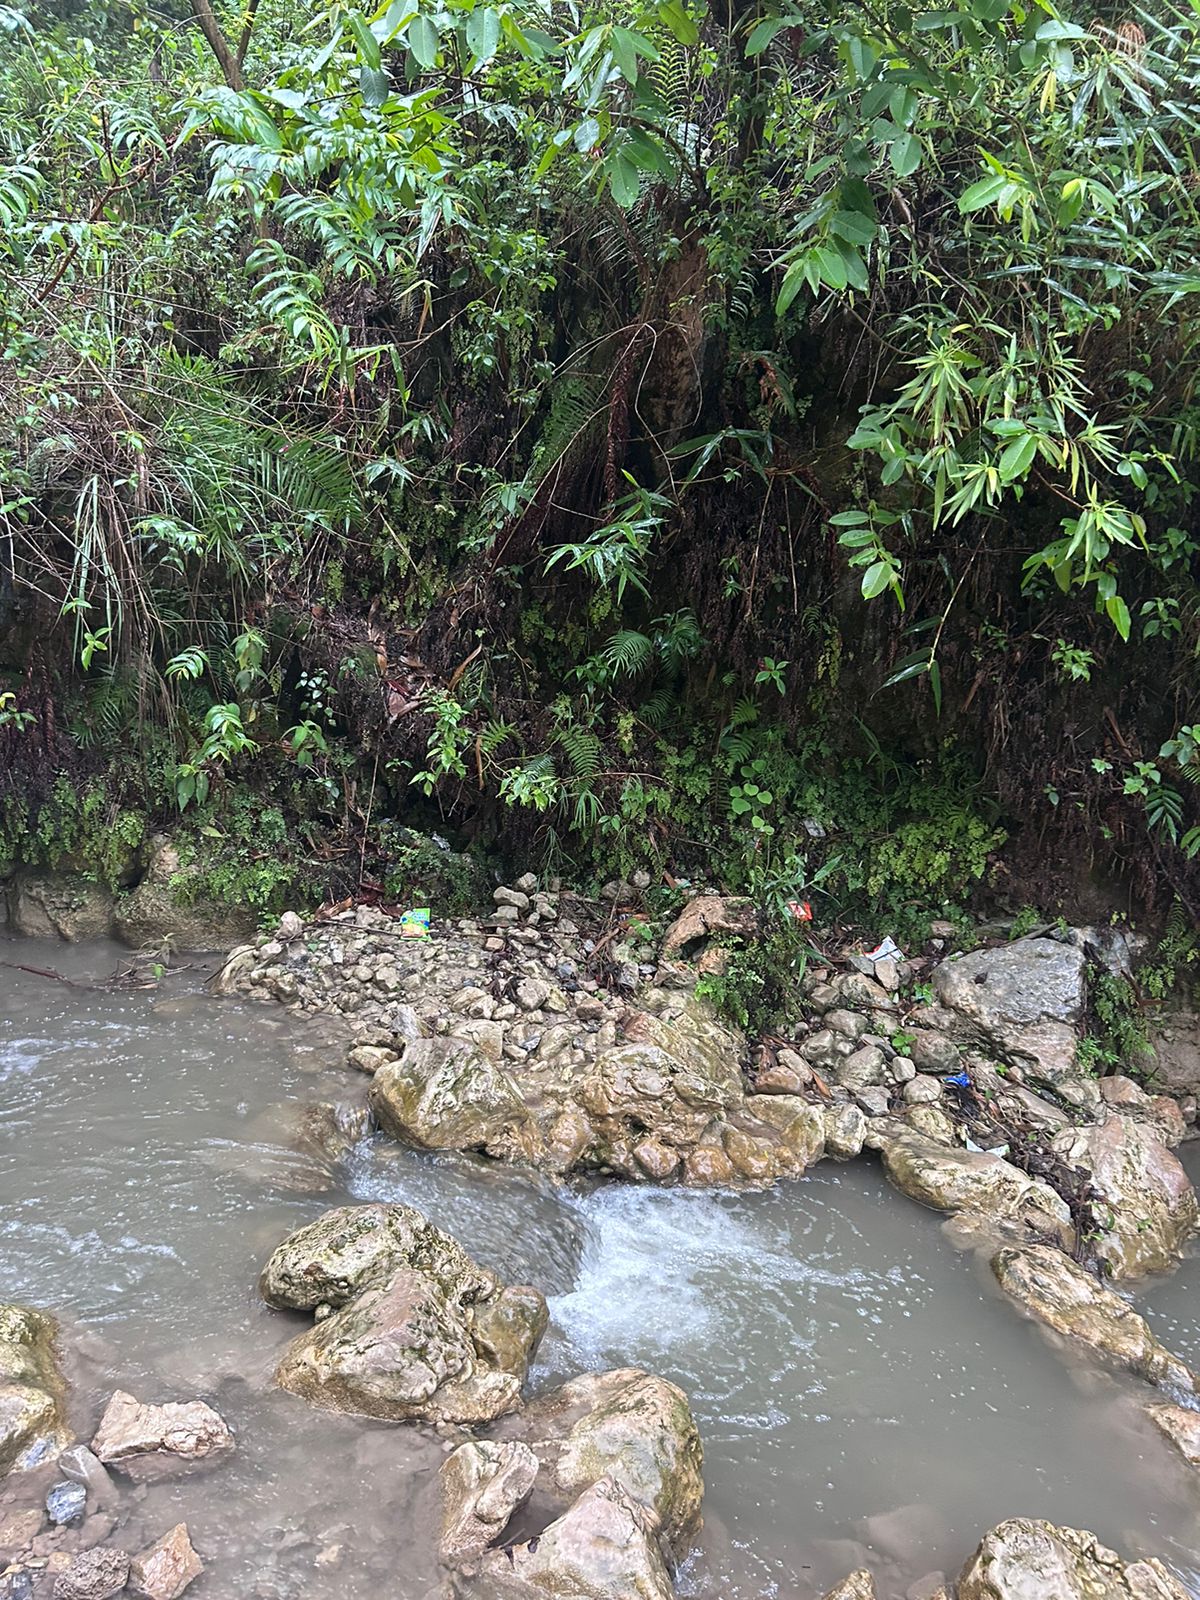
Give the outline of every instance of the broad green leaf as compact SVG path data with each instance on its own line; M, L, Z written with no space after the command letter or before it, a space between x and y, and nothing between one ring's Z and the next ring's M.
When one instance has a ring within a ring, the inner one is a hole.
M765 52L779 31L792 24L793 19L777 16L766 18L759 22L751 32L746 43L745 52L748 57L753 57Z
M686 47L691 47L699 41L700 34L697 22L678 0L661 0L658 9L659 20L666 26L678 43Z
M1108 616L1115 626L1123 641L1128 641L1131 627L1131 618L1127 603L1118 595L1113 595L1105 602L1105 608Z
M996 202L1008 186L1007 176L1000 174L992 174L975 182L959 197L958 206L960 213L967 214L981 209Z
M846 289L849 280L846 264L839 252L831 248L820 247L815 251L816 260L821 280L835 290Z
M492 59L500 43L501 27L499 14L489 6L473 10L468 17L465 29L466 43L478 65Z
M388 75L385 71L373 69L365 65L359 69L359 86L364 104L371 108L377 108L383 105L390 95L391 87Z
M1007 484L1024 478L1037 453L1038 437L1031 433L1026 433L1022 436L1015 438L1008 444L1002 453L998 465L998 470L1003 481Z
M348 11L347 22L364 65L373 71L378 71L381 67L381 56L379 43L362 14L356 11Z
M907 177L917 170L920 165L922 157L922 148L920 140L911 133L905 132L893 141L890 148L890 158L892 167L899 178Z
M406 41L418 65L425 70L431 69L436 63L439 44L439 38L437 28L429 17L419 13L411 21L406 32Z
M858 212L838 211L830 219L830 230L840 238L857 245L870 244L877 235L877 226L867 217Z
M614 199L624 209L628 209L637 199L640 187L640 177L637 169L627 157L618 152L612 156L607 164L607 172L610 186Z
M577 150L581 153L586 154L598 143L600 136L600 126L598 120L594 117L588 117L575 126L573 137L573 141Z
M864 599L870 600L884 592L892 583L895 569L890 561L878 560L870 565L863 574L861 585L861 591Z

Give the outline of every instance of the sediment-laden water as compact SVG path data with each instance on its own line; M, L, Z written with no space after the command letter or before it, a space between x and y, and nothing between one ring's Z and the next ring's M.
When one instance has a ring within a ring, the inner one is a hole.
M118 1540L130 1548L184 1519L209 1566L196 1600L425 1600L440 1587L431 1542L442 1441L425 1429L328 1417L269 1386L278 1351L300 1324L263 1309L254 1290L258 1267L280 1237L330 1206L356 1199L405 1199L510 1279L534 1281L550 1296L552 1323L533 1380L546 1385L587 1367L642 1364L686 1388L705 1438L708 1496L703 1544L683 1574L684 1593L709 1600L807 1600L866 1559L893 1600L934 1569L954 1570L985 1529L1007 1516L1034 1515L1090 1528L1126 1553L1159 1552L1200 1598L1198 1503L1165 1444L1137 1418L1135 1386L1068 1365L992 1291L986 1274L944 1236L939 1218L889 1191L874 1163L824 1164L805 1180L762 1194L714 1194L621 1187L567 1187L461 1159L430 1161L379 1139L360 1142L341 1160L306 1141L305 1104L361 1098L365 1088L319 1025L200 993L201 966L146 992L76 987L0 965L0 1295L56 1310L67 1329L79 1422L87 1431L115 1386L148 1400L208 1398L237 1430L238 1451L215 1468L124 1492ZM1196 1262L1146 1296L1157 1332L1200 1365ZM101 981L129 957L114 947L61 948L0 939L0 958Z

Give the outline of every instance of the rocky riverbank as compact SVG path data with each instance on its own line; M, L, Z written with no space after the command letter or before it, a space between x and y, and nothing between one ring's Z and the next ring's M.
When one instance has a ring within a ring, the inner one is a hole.
M956 954L943 934L915 958L855 953L804 973L805 1018L785 1037L748 1041L697 994L697 980L721 966L721 939L748 927L746 906L704 896L650 940L614 899L586 903L525 881L498 889L494 911L421 931L374 906L307 921L289 914L272 933L232 952L212 987L336 1021L348 1093L363 1103L325 1119L340 1152L370 1128L423 1151L467 1151L563 1180L575 1174L690 1187L760 1186L801 1175L821 1159L879 1159L896 1190L948 1216L947 1229L988 1264L999 1294L1064 1351L1105 1368L1173 1446L1182 1474L1200 1462L1197 1379L1130 1304L1128 1286L1179 1261L1197 1227L1197 1198L1173 1150L1193 1129L1196 1107L1189 1087L1084 1073L1075 1056L1097 944L1085 929ZM445 1448L438 1489L444 1597L668 1600L697 1535L703 1497L701 1440L685 1391L638 1366L580 1373L548 1394L528 1396L527 1375L548 1321L543 1286L503 1281L410 1205L341 1205L286 1237L263 1263L260 1294L280 1314L311 1317L279 1359L275 1380L298 1404L435 1431ZM124 1536L123 1494L158 1474L222 1469L237 1442L214 1408L196 1400L151 1407L118 1390L73 1446L52 1319L16 1306L0 1309L0 1460L12 1469L0 1493L1 1600L97 1600L125 1589L148 1600L175 1600L221 1552L194 1549L185 1523L162 1528L149 1546ZM1155 1560L1125 1561L1084 1531L1013 1520L989 1533L955 1579L922 1588L920 1600L1181 1600L1187 1591ZM857 1571L831 1593L838 1600L879 1600L869 1574ZM319 1106L305 1123L320 1138Z

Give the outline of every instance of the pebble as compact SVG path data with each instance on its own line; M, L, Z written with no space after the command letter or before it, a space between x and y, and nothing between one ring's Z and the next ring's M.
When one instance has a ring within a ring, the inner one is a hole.
M87 1491L82 1483L67 1480L63 1480L51 1486L45 1501L46 1512L53 1524L63 1526L78 1522L83 1516L86 1509Z

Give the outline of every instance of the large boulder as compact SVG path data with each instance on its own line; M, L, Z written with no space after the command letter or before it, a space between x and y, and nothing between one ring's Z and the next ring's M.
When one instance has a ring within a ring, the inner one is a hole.
M134 1477L157 1476L218 1456L234 1448L234 1435L218 1412L202 1401L143 1404L124 1391L116 1391L110 1398L91 1443L92 1454L104 1465L113 1466Z
M1172 1267L1200 1219L1196 1194L1184 1168L1152 1126L1112 1112L1100 1124L1063 1130L1053 1141L1053 1148L1069 1166L1085 1168L1103 1204L1093 1208L1103 1228L1095 1249L1115 1279L1134 1277Z
M1001 1288L1026 1314L1058 1334L1085 1347L1154 1384L1194 1393L1195 1381L1190 1369L1159 1342L1143 1318L1122 1298L1058 1250L1044 1246L1003 1247L992 1257L992 1271Z
M988 1221L1012 1220L1038 1235L1065 1236L1070 1229L1070 1212L1064 1201L1046 1183L1032 1179L1000 1156L951 1147L918 1133L906 1132L887 1140L882 1149L885 1169L890 1180L899 1190L931 1208L949 1212L966 1212Z
M65 1415L65 1385L55 1354L57 1324L51 1316L21 1305L0 1304L0 1474L31 1469L50 1459L72 1442Z
M669 1570L662 1555L653 1516L610 1477L603 1477L583 1492L563 1515L525 1543L489 1553L482 1563L479 1593L498 1600L624 1600L673 1600L674 1590Z
M1085 1530L1057 1527L1043 1520L1011 1519L987 1533L958 1578L958 1600L1188 1600L1188 1593L1157 1559L1127 1563Z
M443 1508L439 1555L445 1565L458 1566L478 1559L500 1536L514 1512L530 1494L540 1466L533 1450L521 1440L500 1441L471 1441L458 1447L447 1457L440 1471Z
M116 900L114 925L117 936L133 949L160 944L169 939L180 950L227 950L251 938L258 924L258 913L244 903L212 900L201 892L200 880L204 869L201 861L184 862L177 847L162 836L155 837L148 870L136 887Z
M603 1477L613 1480L650 1514L653 1524L673 1553L682 1554L700 1521L703 1492L701 1440L685 1393L672 1383L636 1368L581 1375L537 1402L528 1413L527 1430L543 1460L549 1463L550 1490L571 1499Z
M79 874L45 874L23 871L16 874L7 887L8 908L11 932L25 937L54 938L75 942L109 937L113 930L115 896L109 888Z
M443 1291L463 1301L497 1293L497 1276L473 1262L456 1240L430 1223L419 1211L402 1204L373 1203L333 1209L287 1238L274 1251L260 1275L259 1291L268 1305L281 1310L315 1311L318 1306L342 1307L371 1282L402 1266L415 1267L433 1277Z
M457 1243L408 1207L369 1206L337 1209L287 1239L272 1256L261 1278L264 1297L273 1305L329 1312L288 1345L275 1375L280 1386L328 1409L373 1417L467 1423L489 1420L516 1409L527 1367L548 1322L544 1296L529 1286L502 1287L496 1276L471 1260Z
M967 1032L996 1051L1004 1059L1027 1065L1039 1077L1053 1084L1073 1073L1078 1029L1084 1015L1086 958L1078 947L1046 938L1020 939L1000 948L979 951L943 962L934 970L933 983L939 1003L959 1016Z
M495 1156L513 1159L532 1159L539 1143L531 1112L511 1075L468 1041L451 1037L410 1040L399 1059L378 1067L369 1089L369 1103L382 1129L393 1137L421 1149L481 1150Z

